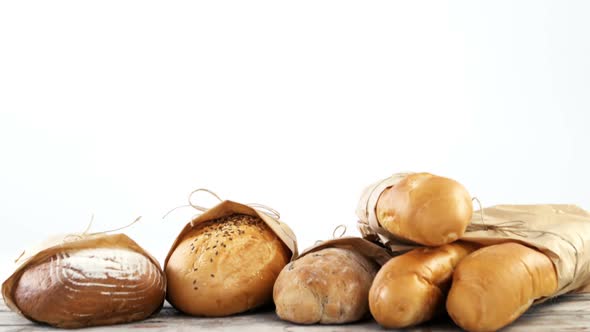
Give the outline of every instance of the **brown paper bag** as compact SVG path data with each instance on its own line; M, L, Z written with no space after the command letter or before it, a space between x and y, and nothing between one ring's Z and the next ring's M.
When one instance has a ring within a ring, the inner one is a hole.
M14 293L14 289L21 276L26 269L40 263L61 252L66 251L80 249L107 248L119 248L134 251L148 258L160 271L163 275L163 272L157 260L135 242L127 236L123 234L109 234L99 233L97 234L82 235L72 234L55 236L51 237L42 244L32 249L25 252L17 261L18 266L11 276L2 284L2 295L7 306L12 310L24 316L20 309L16 305L13 297Z
M202 223L227 216L234 214L243 214L261 218L271 229L287 247L292 252L291 260L295 259L298 255L297 248L297 244L295 235L288 225L264 212L251 206L259 206L253 204L247 205L227 200L207 210L202 214L198 216L186 225L177 237L169 251L164 264L165 270L170 257L183 238L185 234L195 228L199 227Z
M536 248L548 256L556 268L558 279L558 291L550 297L555 297L565 293L582 290L590 284L590 213L574 205L547 204L549 205L498 205L483 209L483 214L479 211L475 211L472 221L462 239L487 245L511 241L515 241ZM590 291L587 287L586 291Z
M392 256L388 250L381 246L359 237L341 237L334 239L320 242L308 248L301 253L298 258L302 257L308 254L327 248L340 248L354 251L364 256L369 260L374 262L380 266L384 265Z

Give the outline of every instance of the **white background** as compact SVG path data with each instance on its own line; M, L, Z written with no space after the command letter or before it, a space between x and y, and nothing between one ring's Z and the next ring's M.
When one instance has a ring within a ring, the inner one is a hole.
M574 203L590 210L589 159L590 80L590 1L401 2L383 1L250 1L222 2L25 1L0 2L0 264L5 270L22 249L52 233L81 232L94 212L94 232L122 226L141 214L143 220L126 232L161 260L172 242L194 211L182 210L162 221L165 211L184 203L190 190L204 186L229 199L267 204L279 210L298 236L302 248L330 236L336 224L349 224L349 234L355 234L355 205L364 186L400 170L427 171L457 179L486 205L501 203Z

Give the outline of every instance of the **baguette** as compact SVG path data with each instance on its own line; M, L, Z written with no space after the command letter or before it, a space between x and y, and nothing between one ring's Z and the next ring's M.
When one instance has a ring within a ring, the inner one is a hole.
M430 246L437 246L453 242L463 235L471 219L473 210L471 197L465 188L459 183L451 179L438 176L427 173L414 173L408 175L395 185L386 189L380 194L376 207L376 214L379 224L393 235L403 240L408 240L420 244Z
M438 314L444 311L444 301L451 282L453 271L459 261L477 248L474 244L463 242L457 242L434 248L419 248L394 258L385 264L377 274L369 292L369 304L372 315L379 324L387 328L401 328L416 325L429 320Z
M455 323L465 330L476 332L483 331L495 331L511 323L523 314L531 305L537 299L555 294L557 287L557 277L554 265L546 255L536 250L517 243L509 242L483 248L466 257L458 266L453 277L453 283L446 303L447 311Z

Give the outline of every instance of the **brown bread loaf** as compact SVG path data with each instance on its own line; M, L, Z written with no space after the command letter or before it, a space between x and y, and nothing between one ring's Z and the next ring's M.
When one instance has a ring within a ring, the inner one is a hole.
M3 295L8 305L29 319L62 328L76 328L132 322L145 319L160 309L164 301L166 285L164 274L155 260L124 235L100 235L47 249L34 256L21 267L3 285Z
M418 248L391 259L379 270L371 287L369 295L369 303L371 312L376 321L381 325L388 328L401 328L416 325L431 319L437 314L444 311L445 300L451 281L453 272L456 266L463 258L476 249L476 245L463 242L454 243L432 248Z
M301 257L284 268L276 281L273 294L277 314L281 319L301 324L336 324L357 321L368 314L368 302L367 297L371 283L378 268L376 264L353 250L338 248L325 248Z
M168 301L176 308L188 314L202 316L224 316L246 311L271 302L273 285L279 273L291 258L291 252L277 236L259 217L242 214L234 214L199 224L184 235L170 256L165 268L168 284Z
M551 295L557 291L557 275L553 264L546 255L536 250L517 243L508 242L487 247L478 250L465 258L458 266L453 277L453 283L446 304L447 311L456 324L466 330L475 332L484 331L496 331L511 323L523 314L532 304L537 299Z
M427 173L413 173L408 175L395 185L384 190L380 196L376 206L376 215L380 225L395 236L403 240L408 240L420 244L430 246L438 246L452 242L460 238L465 231L472 217L472 206L471 197L465 188L459 183L451 179L438 176Z

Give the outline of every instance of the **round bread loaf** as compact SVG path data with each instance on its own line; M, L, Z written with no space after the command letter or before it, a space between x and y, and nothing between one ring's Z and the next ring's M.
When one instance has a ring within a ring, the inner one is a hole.
M414 173L408 175L398 183L382 192L377 202L376 211L377 218L381 226L397 237L427 246L437 246L453 242L463 235L471 219L473 210L471 197L465 188L459 183L451 179L438 176L427 173Z
M355 251L339 248L326 248L306 255L289 264L283 270L275 283L273 295L277 314L281 319L301 324L331 324L344 323L356 321L368 314L368 294L371 283L377 271L377 265Z
M88 248L61 252L38 264L24 270L13 291L13 298L18 309L28 318L62 328L75 328L131 322L144 319L160 309L163 303L165 295L165 280L162 271L147 257L137 252L121 248Z
M271 229L258 217L241 214L232 215L200 224L185 234L169 258L165 270L168 282L167 300L177 309L187 314L201 316L225 316L250 310L272 301L272 291L273 285L282 268L289 262L291 254L289 250Z

